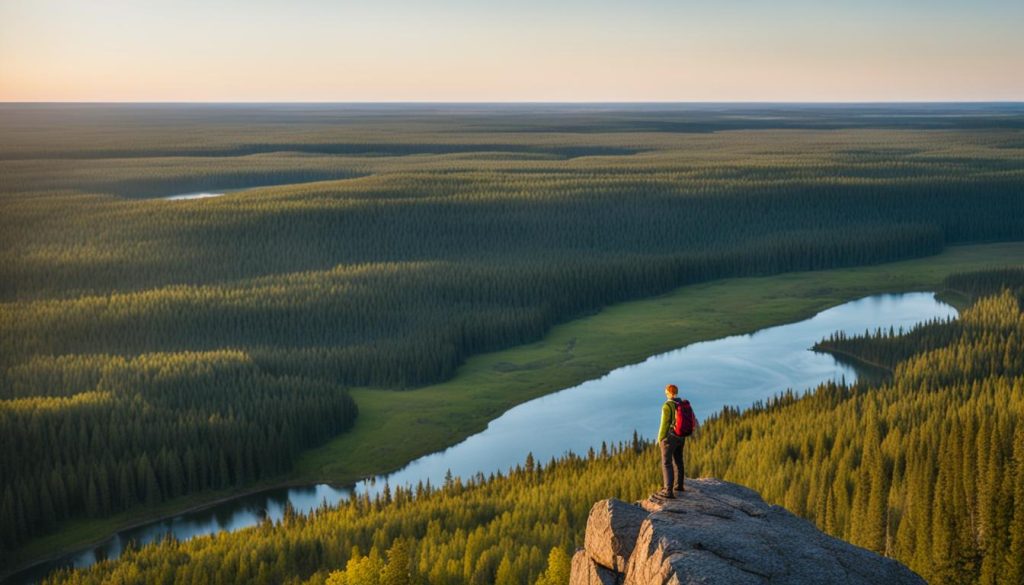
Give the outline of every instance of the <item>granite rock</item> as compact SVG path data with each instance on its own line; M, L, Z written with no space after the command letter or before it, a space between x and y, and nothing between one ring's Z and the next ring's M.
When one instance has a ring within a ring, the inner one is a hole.
M898 562L824 534L813 525L778 506L767 505L755 491L739 485L712 479L687 480L687 491L670 500L653 497L631 505L617 500L604 500L595 504L588 519L585 547L573 559L571 585L676 585L728 583L735 584L873 584L880 583L924 585L925 581Z
M590 557L585 549L578 549L572 559L571 571L572 577L572 583L576 585L620 585L622 582L622 575L606 568L598 564Z
M597 564L620 573L624 572L630 555L633 550L642 525L649 513L642 508L613 498L599 501L591 508L585 534L585 550Z

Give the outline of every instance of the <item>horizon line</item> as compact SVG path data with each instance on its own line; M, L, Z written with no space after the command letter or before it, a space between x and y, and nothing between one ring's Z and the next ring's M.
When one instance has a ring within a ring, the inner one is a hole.
M0 105L284 105L297 104L320 105L561 105L719 105L723 104L732 105L856 105L921 104L941 105L946 104L989 104L1024 105L1024 98L1007 100L1003 99L935 100L924 99L892 100L615 100L508 100L504 101L486 100L362 100L348 101L326 100L116 100L0 100Z
M0 109L13 112L17 110L73 108L212 108L294 108L311 107L347 109L394 109L409 108L458 110L476 108L513 109L544 108L608 108L645 110L684 111L687 107L697 110L717 107L737 109L746 108L826 108L831 107L902 108L1005 108L1008 114L1024 107L1024 99L1002 100L973 99L969 100L887 100L852 101L789 101L777 100L755 101L540 101L423 101L401 100L355 101L171 101L10 101L0 100Z

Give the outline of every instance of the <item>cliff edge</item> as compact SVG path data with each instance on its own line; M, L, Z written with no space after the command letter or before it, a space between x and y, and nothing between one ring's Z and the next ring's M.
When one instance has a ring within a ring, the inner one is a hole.
M672 500L654 498L632 504L613 499L599 501L593 506L588 519L584 548L577 551L572 562L571 585L672 585L695 584L814 584L818 583L873 584L885 583L923 585L925 581L900 563L822 533L815 526L780 507L766 504L757 492L742 486L714 479L687 480L687 490Z

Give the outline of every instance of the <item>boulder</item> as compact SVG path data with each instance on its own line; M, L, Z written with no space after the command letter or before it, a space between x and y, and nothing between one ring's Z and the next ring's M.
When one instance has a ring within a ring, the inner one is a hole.
M589 517L584 548L573 559L571 585L590 585L620 583L627 585L738 584L871 584L880 583L924 585L924 580L898 562L824 534L809 522L797 517L783 508L766 504L756 492L742 486L714 479L687 480L687 490L671 500L652 498L633 505L616 500L604 500L595 504Z
M590 557L585 549L578 549L572 559L570 585L620 585L622 577L621 574L617 573L599 565Z
M593 561L602 566L620 573L625 572L628 559L633 550L642 524L649 514L642 508L613 498L596 502L591 509L588 519L585 535L585 549Z

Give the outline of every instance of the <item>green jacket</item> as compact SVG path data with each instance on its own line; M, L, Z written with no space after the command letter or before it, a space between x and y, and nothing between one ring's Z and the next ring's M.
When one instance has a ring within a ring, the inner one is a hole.
M661 420L657 440L659 442L666 438L670 428L674 424L675 412L675 408L672 401L666 401L662 409Z

